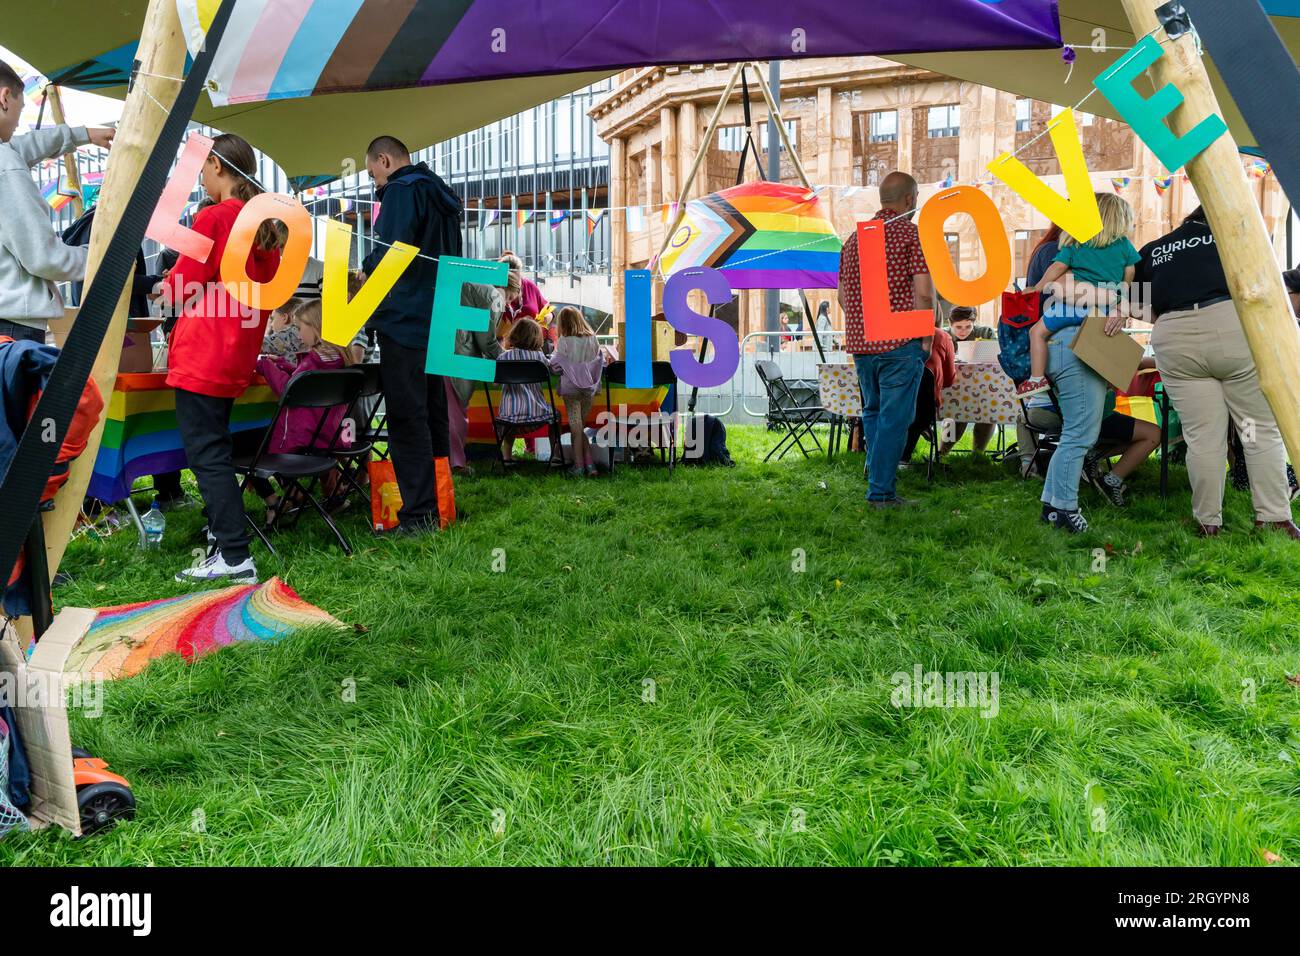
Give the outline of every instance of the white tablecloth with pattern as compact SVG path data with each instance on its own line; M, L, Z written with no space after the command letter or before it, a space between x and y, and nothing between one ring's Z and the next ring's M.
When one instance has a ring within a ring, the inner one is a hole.
M952 386L943 391L942 418L963 422L1014 425L1019 409L1014 384L997 363L957 363L957 379ZM818 364L820 403L829 413L849 417L859 417L863 411L855 365L840 363Z
M1019 412L1019 405L1015 392L1015 385L997 362L987 363L958 363L956 380L953 385L943 391L940 417L945 420L998 425L1014 425Z
M861 394L854 364L824 363L818 365L820 404L828 413L848 417L860 417L862 412Z

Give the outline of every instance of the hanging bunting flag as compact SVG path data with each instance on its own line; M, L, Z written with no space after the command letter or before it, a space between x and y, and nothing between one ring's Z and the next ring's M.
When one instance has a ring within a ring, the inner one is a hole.
M515 213L515 225L516 229L522 228L526 224L531 221L532 215L532 210L517 210Z
M1157 177L1153 177L1153 182L1158 195L1163 196L1173 183L1174 178L1172 175L1164 179Z
M639 206L632 206L627 208L627 228L629 232L642 232L645 228L645 219L643 208Z
M77 193L65 188L61 190L62 176L58 179L52 179L44 184L41 188L41 195L55 212L60 211L74 199Z
M24 78L24 97L26 105L38 107L45 101L45 88L41 76L33 75Z
M1122 189L1128 187L1131 181L1131 177L1117 177L1110 179L1113 187L1117 193Z
M758 180L740 185L686 203L686 214L676 230L659 266L665 275L705 266L722 270L734 289L833 288L837 287L841 242L816 197L809 198L805 188Z
M665 227L671 224L676 217L678 206L677 202L660 205L662 223Z
M486 229L487 227L496 223L499 217L500 210L495 208L487 209L480 207L479 212L479 230Z
M550 226L553 231L561 225L568 217L568 210L555 210L550 213L549 220Z
M589 236L592 234L602 218L604 217L606 210L602 208L589 210L586 215L587 217L587 231Z

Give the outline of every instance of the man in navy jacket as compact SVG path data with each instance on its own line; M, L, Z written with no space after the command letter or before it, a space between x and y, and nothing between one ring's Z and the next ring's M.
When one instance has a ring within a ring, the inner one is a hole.
M444 377L424 374L438 263L432 260L443 255L459 256L462 252L461 202L446 184L423 163L413 165L407 147L392 136L380 136L367 149L366 168L378 186L381 211L374 225L377 238L383 243L403 242L418 247L421 254L405 270L367 324L376 331L380 350L380 374L388 420L389 448L403 504L398 514L400 532L413 533L439 528L433 459L450 454ZM362 263L363 273L372 274L388 248L381 244Z

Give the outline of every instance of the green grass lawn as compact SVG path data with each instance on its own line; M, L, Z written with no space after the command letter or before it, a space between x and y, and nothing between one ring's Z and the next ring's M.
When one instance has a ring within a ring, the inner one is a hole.
M772 438L758 427L730 429L735 469L622 470L614 480L577 481L533 474L460 480L456 493L468 519L436 538L373 539L360 513L344 522L358 552L345 560L313 518L282 542L283 565L255 550L263 577L279 572L300 594L357 628L223 650L188 667L175 657L107 687L104 716L74 722L74 739L131 779L140 805L136 821L80 842L53 830L0 841L0 864L1014 864L1263 865L1262 849L1300 861L1300 690L1286 679L1300 671L1300 547L1278 535L1252 532L1248 495L1228 491L1227 536L1208 542L1194 537L1183 469L1173 468L1171 501L1159 501L1154 460L1138 474L1126 513L1084 495L1092 531L1072 539L1038 524L1040 486L964 455L931 487L916 469L902 476L901 490L921 503L906 513L867 510L859 456L759 463ZM131 532L74 544L64 565L76 580L55 594L60 605L107 605L181 594L171 575L188 561L203 519L194 511L171 515L162 553L139 553ZM892 673L923 671L999 673L999 710L894 707ZM1103 571L1094 569L1096 548L1111 549Z

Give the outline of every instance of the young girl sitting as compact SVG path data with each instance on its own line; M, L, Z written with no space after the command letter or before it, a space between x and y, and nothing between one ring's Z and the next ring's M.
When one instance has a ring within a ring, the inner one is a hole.
M534 430L539 422L543 422L550 418L552 410L543 394L541 384L534 383L521 385L504 384L497 414L498 419L507 423L521 423L521 428L507 428L507 436L500 446L505 467L514 467L513 444L517 434ZM546 357L542 351L543 337L541 328L533 318L524 317L517 320L511 328L506 343L506 349L496 360L535 360L545 363Z
M1073 300L1085 300L1097 293L1103 293L1108 301L1106 305L1098 304L1100 314L1108 314L1110 300L1118 301L1122 296L1121 284L1132 283L1140 256L1129 238L1135 221L1132 207L1119 196L1111 193L1100 193L1096 196L1102 221L1102 231L1085 243L1080 244L1063 232L1058 254L1040 281L1031 291L1039 291L1071 274L1076 282L1086 283L1097 289L1081 288ZM1045 375L1048 362L1048 339L1055 333L1069 327L1080 325L1087 316L1087 312L1064 302L1044 311L1043 319L1030 328L1031 377L1018 386L1017 395L1022 398L1047 391L1050 385Z
M291 298L283 305L271 313L263 339L262 354L266 355L292 357L305 350L297 330L292 321L293 313L307 300L295 298Z
M596 472L584 426L591 409L594 396L600 384L605 358L593 331L579 310L572 306L566 306L559 311L557 322L558 338L556 348L549 361L551 368L561 376L559 391L565 402L572 441L573 464L568 473L576 477L595 476Z
M322 340L322 305L320 299L302 300L290 316L290 327L294 329L305 351L294 357L264 355L258 359L257 369L277 396L282 396L292 380L306 371L340 369L352 364L351 353ZM267 448L270 454L299 454L330 449L347 408L341 405L327 409L295 408L281 415L275 423ZM273 524L281 502L269 480L255 477L251 483L267 505L266 524ZM341 436L335 447L346 448L352 443Z

